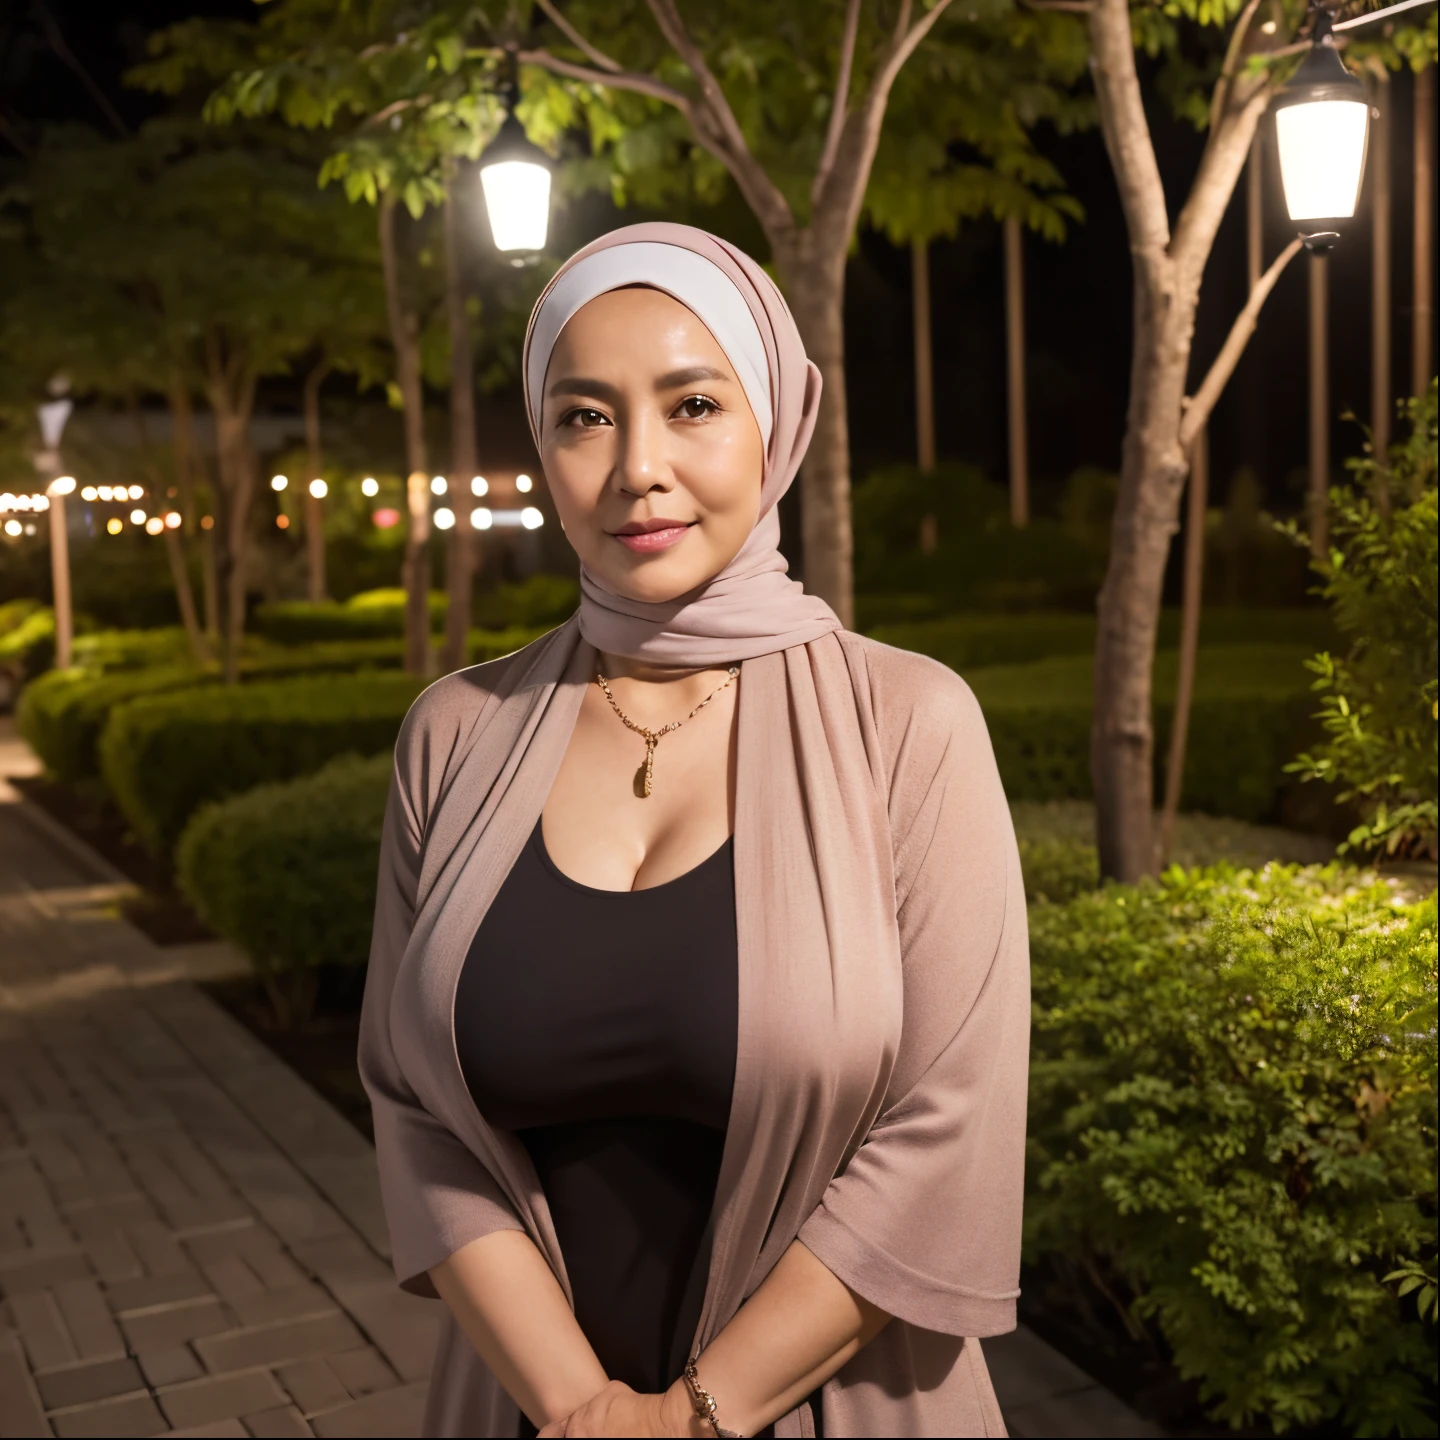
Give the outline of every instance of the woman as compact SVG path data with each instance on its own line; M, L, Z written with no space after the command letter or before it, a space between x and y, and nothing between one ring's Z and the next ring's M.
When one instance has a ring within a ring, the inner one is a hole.
M830 609L785 577L775 505L798 471L821 390L782 297L756 264L724 242L689 227L649 223L613 232L572 257L534 308L524 360L528 412L555 508L582 565L579 615L516 655L441 679L415 703L397 744L361 1042L395 1265L403 1286L446 1302L425 1428L428 1435L976 1435L1004 1433L976 1338L1013 1329L1021 1210L1028 1011L1026 924L1016 847L985 728L967 686L939 664L844 632Z

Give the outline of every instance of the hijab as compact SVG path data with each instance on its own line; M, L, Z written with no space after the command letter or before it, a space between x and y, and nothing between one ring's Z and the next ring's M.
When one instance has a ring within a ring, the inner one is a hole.
M830 606L787 576L788 565L779 550L778 502L794 481L814 429L822 388L820 370L809 360L790 311L776 286L754 260L716 236L690 226L657 222L629 226L607 234L576 253L559 270L536 303L527 331L523 362L527 412L538 451L543 393L549 361L565 325L592 299L619 288L643 284L671 296L692 311L710 331L736 372L761 432L765 456L758 519L746 543L722 571L690 593L664 603L637 601L615 593L581 565L580 632L597 650L677 666L721 665L805 644L841 627Z

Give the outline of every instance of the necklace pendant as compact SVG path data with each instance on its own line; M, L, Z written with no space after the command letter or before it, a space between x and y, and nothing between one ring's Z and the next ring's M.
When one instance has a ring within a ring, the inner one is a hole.
M646 736L646 756L636 773L634 779L634 791L637 798L649 798L653 788L653 766L655 750L659 740Z

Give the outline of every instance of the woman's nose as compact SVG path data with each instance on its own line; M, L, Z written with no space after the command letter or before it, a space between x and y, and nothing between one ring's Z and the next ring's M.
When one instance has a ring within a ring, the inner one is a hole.
M632 411L619 426L619 448L615 478L620 489L636 495L644 495L657 491L668 491L674 483L666 448L667 431L663 419L649 413Z

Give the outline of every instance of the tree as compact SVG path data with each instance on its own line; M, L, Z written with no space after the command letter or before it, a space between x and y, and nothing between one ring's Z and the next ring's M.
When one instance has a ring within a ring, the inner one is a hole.
M1092 763L1102 873L1131 881L1153 869L1151 676L1163 577L1190 451L1241 355L1272 287L1301 244L1294 239L1263 273L1199 384L1190 391L1191 349L1205 266L1258 125L1298 53L1308 48L1303 12L1293 0L1260 11L1260 0L1177 0L1163 9L1122 0L1077 0L1086 15L1092 73L1106 147L1117 182L1134 264L1130 394L1109 565L1099 598ZM1208 131L1203 156L1173 226L1154 150L1136 60L1136 48L1169 59L1169 88L1180 108ZM1433 18L1426 39L1388 39L1374 52L1383 63L1398 64L1403 47L1415 57L1435 46ZM1191 22L1190 40L1210 45L1202 66L1180 52L1181 20Z
M412 674L429 672L430 476L424 421L423 305L414 266L407 266L403 214L417 225L429 208L443 207L456 160L477 157L502 118L493 92L461 72L466 54L450 37L451 20L443 9L387 0L362 8L337 7L312 0L289 0L271 7L258 25L208 20L185 21L151 37L152 60L134 73L141 84L174 92L199 75L217 87L205 111L211 120L225 125L240 117L279 116L292 127L335 130L339 139L320 167L320 183L340 182L348 199L375 206L389 332L394 355L394 391L404 417L408 523L402 573L406 595L405 662ZM468 466L463 485L474 470L474 403L468 312L457 258L446 262L446 312L452 362L452 463ZM444 656L448 668L463 663L472 563L469 507L460 504L446 558L452 622ZM454 235L447 226L447 249L454 249Z
M519 59L570 79L641 97L641 107L615 108L623 124L597 136L620 184L654 189L655 178L641 179L631 133L662 106L672 113L671 145L701 152L730 177L766 234L774 266L808 350L824 377L825 393L801 479L805 581L849 624L853 610L849 453L843 346L843 295L846 258L863 211L891 102L916 116L910 139L933 157L952 145L967 145L989 164L955 172L953 188L970 191L959 208L978 205L977 170L992 172L983 184L1023 188L1026 164L1038 168L1023 131L1056 103L1046 73L1063 67L1065 28L1049 16L1016 17L1009 3L984 0L959 15L946 0L919 6L903 0L889 13L855 0L797 9L775 0L729 5L683 19L675 0L582 0L561 9L555 0L535 0L555 41L520 49ZM914 64L924 46L923 74ZM1059 40L1053 62L1045 49Z
M1336 803L1355 806L1362 817L1341 849L1435 859L1437 846L1437 608L1437 394L1433 379L1425 395L1405 402L1412 431L1405 441L1349 464L1355 481L1332 489L1330 551L1318 566L1338 629L1350 643L1344 657L1321 653L1311 662L1326 740L1287 769L1337 786ZM1295 529L1297 542L1308 545L1310 540Z
M334 246L350 213L341 198L315 189L313 160L287 131L250 126L226 135L179 115L151 121L131 140L104 143L80 139L47 147L31 171L37 234L49 263L80 287L102 285L150 342L141 353L155 366L138 388L165 393L176 413L177 485L186 484L195 459L188 440L188 397L199 392L215 420L217 465L211 477L221 652L227 679L236 679L245 614L246 570L257 467L249 427L260 377L284 372L316 343L314 302L336 281Z

